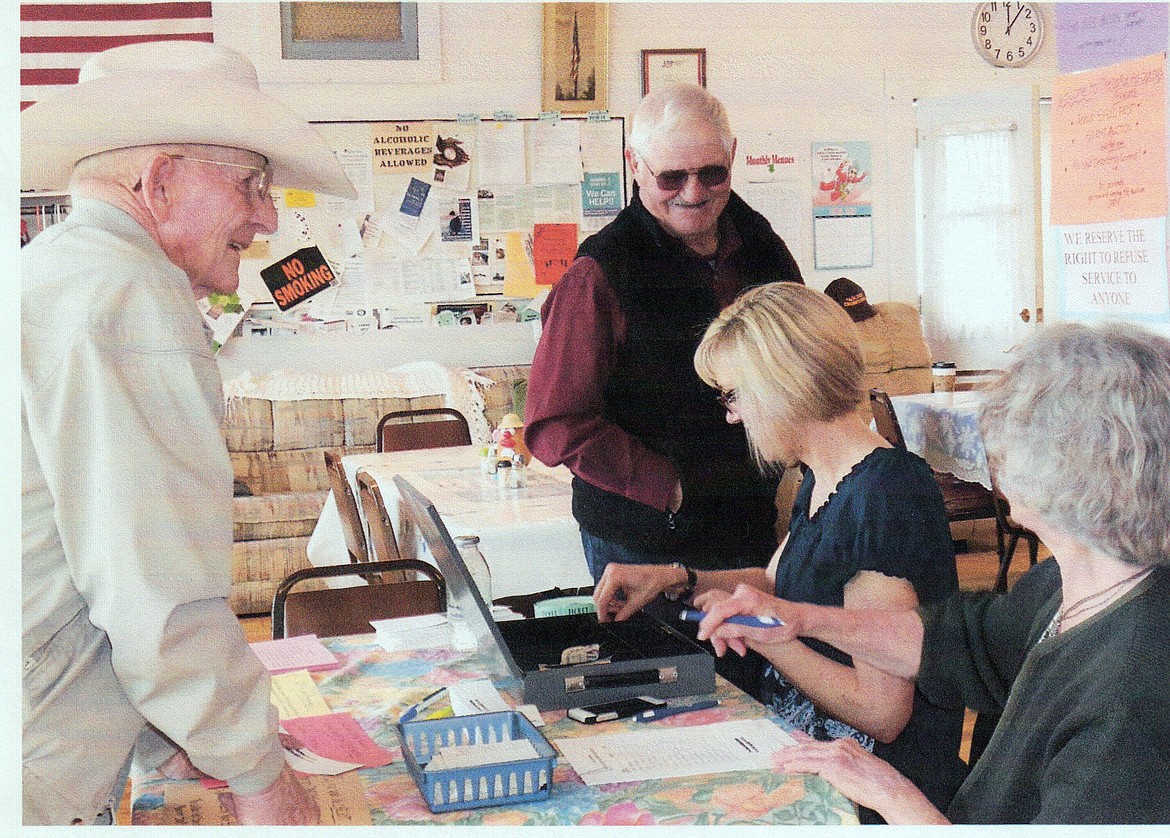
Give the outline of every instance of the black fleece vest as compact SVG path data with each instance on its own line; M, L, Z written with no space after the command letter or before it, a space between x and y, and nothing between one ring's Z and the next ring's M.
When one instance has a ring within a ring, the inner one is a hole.
M627 342L605 386L606 417L658 453L669 457L679 468L685 501L675 517L574 479L573 511L584 531L635 549L665 553L698 567L723 568L765 564L775 548L775 479L761 476L750 455L742 425L729 425L712 389L703 383L693 368L693 354L707 326L720 311L710 267L662 229L635 195L633 201L603 230L582 242L577 255L596 259L615 292L627 323ZM798 266L782 240L773 232L767 221L733 193L720 220L721 228L732 225L743 243L730 259L745 288L773 281L802 281Z

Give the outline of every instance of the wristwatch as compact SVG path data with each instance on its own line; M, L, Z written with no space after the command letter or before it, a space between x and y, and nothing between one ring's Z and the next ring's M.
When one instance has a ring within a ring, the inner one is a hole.
M684 571L686 575L686 579L685 586L680 590L676 591L668 590L663 592L664 598L671 602L689 599L693 594L697 585L697 574L695 570L685 566L678 562L674 562L670 566Z

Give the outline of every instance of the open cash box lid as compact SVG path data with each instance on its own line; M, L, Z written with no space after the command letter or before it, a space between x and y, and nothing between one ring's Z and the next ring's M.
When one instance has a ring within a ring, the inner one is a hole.
M667 624L644 613L622 622L600 624L595 614L579 614L497 623L490 617L490 604L483 601L453 540L434 505L402 476L394 477L409 520L417 529L446 581L448 597L458 603L478 641L481 653L495 651L502 676L512 676L523 682L523 700L545 710L584 706L647 694L665 698L714 692L714 659L709 652ZM596 661L575 662L595 656Z

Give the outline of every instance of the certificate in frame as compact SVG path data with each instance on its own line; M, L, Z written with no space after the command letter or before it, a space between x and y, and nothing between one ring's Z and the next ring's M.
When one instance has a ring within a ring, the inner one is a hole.
M542 81L542 110L566 113L582 113L606 109L608 76L608 7L606 3L561 2L543 4Z
M658 49L642 50L642 96L666 84L682 82L697 84L706 88L706 50L702 48L689 48L685 49Z

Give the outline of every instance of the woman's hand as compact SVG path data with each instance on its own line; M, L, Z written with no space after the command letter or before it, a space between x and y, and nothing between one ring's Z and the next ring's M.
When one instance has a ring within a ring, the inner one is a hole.
M864 749L856 740L847 737L829 742L815 742L803 738L795 745L782 748L772 756L773 768L782 773L806 773L820 775L856 803L876 811L891 824L945 824L949 822L910 781L888 763Z
M258 794L250 795L227 794L222 797L225 806L241 825L317 825L320 820L320 811L314 796L299 781L290 767L286 764L277 778L268 788Z
M732 595L712 596L705 594L695 601L709 614L700 624L698 634L699 640L710 640L718 656L723 656L729 648L742 656L746 653L749 642L756 646L788 642L799 636L801 605L776 598L750 585L739 584ZM780 618L785 625L775 628L757 628L726 622L728 617L743 615Z
M593 598L597 608L599 622L626 620L664 591L686 582L685 572L671 565L637 565L608 563L594 591Z

